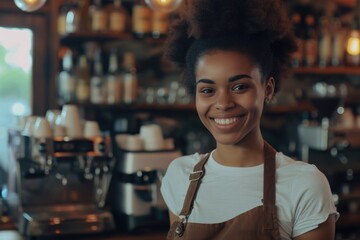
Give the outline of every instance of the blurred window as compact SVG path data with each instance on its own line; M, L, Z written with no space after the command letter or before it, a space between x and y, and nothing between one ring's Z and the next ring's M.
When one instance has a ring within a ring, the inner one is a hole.
M32 98L32 81L33 47L33 34L31 30L26 28L10 28L0 27L0 126L9 127L14 127L16 123L16 116L27 115L32 114L31 104Z

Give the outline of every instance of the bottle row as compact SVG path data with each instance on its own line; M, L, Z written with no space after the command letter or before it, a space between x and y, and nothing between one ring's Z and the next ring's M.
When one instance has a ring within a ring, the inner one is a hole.
M71 1L64 1L64 3L59 10L58 23L58 33L61 35L82 31L105 32L120 33L132 33L135 37L142 38L147 37L160 38L166 36L169 24L169 14L159 11L154 11L142 1L136 1L129 7L124 7L121 0L114 0L110 3L105 3L101 0L81 0Z
M295 5L290 14L290 18L293 24L295 34L297 41L298 51L293 56L293 67L309 67L348 66L355 66L359 64L360 60L359 56L354 56L347 53L347 42L351 28L350 24L342 19L341 15L334 11L330 13L328 12L317 12L310 3Z
M136 60L134 55L131 51L123 54L121 62L116 50L110 52L109 57L109 63L107 69L104 69L103 59L105 55L102 52L100 47L94 49L94 54L93 58L89 58L86 54L80 54L76 60L76 64L74 64L74 53L67 48L62 60L62 69L59 74L58 79L58 101L60 105L73 102L90 102L94 104L119 104L121 103L130 104L136 101L138 92L138 83L136 67Z

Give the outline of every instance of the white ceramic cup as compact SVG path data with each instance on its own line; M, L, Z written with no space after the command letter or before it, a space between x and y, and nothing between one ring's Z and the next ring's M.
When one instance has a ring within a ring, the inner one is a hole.
M138 135L128 135L126 139L126 141L125 150L132 151L142 151L143 149L143 142L140 136Z
M115 134L115 139L117 146L121 149L126 149L126 144L128 136L130 136L130 134L117 134L116 136Z
M99 125L96 121L92 121L86 120L84 124L84 137L88 138L97 137L101 136L101 133Z
M33 136L37 138L51 138L52 136L52 129L48 120L44 117L37 117L35 123L33 131Z
M146 151L154 151L163 150L165 147L164 140L161 128L159 125L155 124L147 124L149 125L144 125L140 127L140 136L142 140L144 149Z
M29 116L26 121L25 126L23 130L23 134L26 136L33 136L35 124L37 117L38 116Z
M26 123L29 117L30 116L17 116L16 123L16 129L20 131L23 131L25 128Z
M61 125L65 127L66 132L66 136L73 138L79 138L83 137L83 130L79 111L77 106L75 105L64 105L61 112Z
M45 117L48 121L50 124L52 128L53 126L54 128L55 124L57 118L61 113L61 111L56 109L50 109L46 111L46 113Z

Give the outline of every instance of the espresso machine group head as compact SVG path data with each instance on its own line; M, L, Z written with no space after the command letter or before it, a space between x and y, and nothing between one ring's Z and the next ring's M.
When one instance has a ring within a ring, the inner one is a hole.
M16 223L19 230L23 235L32 237L57 235L94 233L114 230L115 226L112 214L106 203L108 189L112 175L112 170L115 163L112 152L110 136L102 136L90 138L81 138L73 139L68 137L38 138L31 136L26 136L18 130L8 130L9 166L7 171L8 175L7 189L8 193L7 200L10 206L10 215Z

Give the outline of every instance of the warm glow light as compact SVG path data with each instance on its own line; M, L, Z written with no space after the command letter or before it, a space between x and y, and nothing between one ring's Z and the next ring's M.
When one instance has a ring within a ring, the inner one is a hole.
M347 45L347 49L346 50L349 55L360 55L360 34L358 30L352 30L348 39Z
M170 12L174 11L180 4L181 2L181 0L145 0L146 4L147 4L153 9L157 11Z
M14 0L15 3L17 7L24 11L29 12L31 12L37 10L43 6L46 2L46 0Z
M11 110L12 114L16 116L21 116L25 115L26 110L26 106L23 103L17 102L12 105Z

